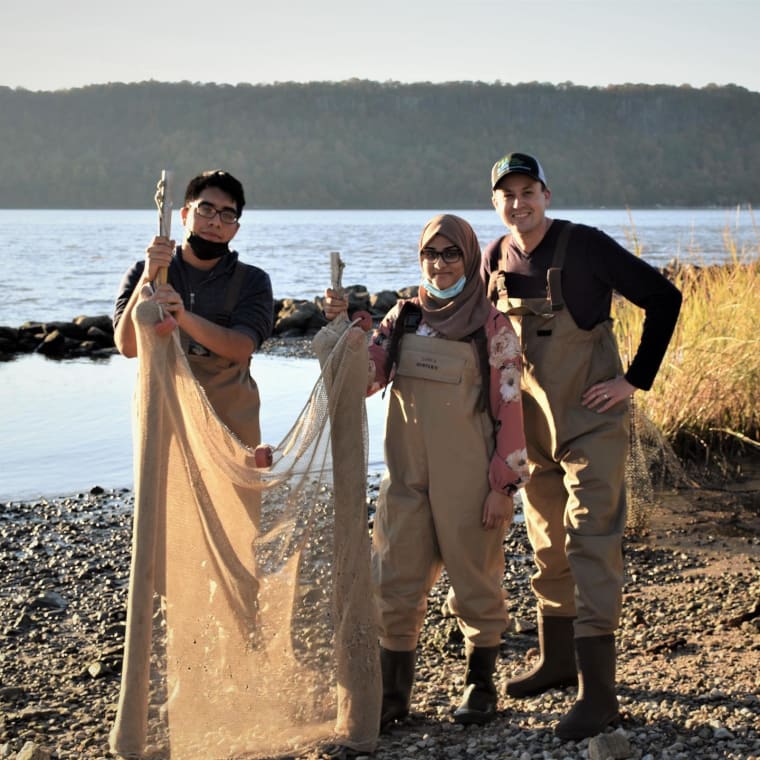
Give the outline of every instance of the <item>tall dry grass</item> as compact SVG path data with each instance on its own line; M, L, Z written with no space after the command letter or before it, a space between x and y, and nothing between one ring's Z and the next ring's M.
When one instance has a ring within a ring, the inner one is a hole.
M745 447L760 448L760 233L752 246L739 250L729 227L724 232L723 245L728 254L726 264L718 266L703 266L696 255L681 261L671 277L685 296L678 324L652 390L636 394L636 402L681 457L689 459L708 459L715 454L725 455ZM616 299L614 313L616 332L623 355L630 357L638 344L643 318L641 310L622 299Z

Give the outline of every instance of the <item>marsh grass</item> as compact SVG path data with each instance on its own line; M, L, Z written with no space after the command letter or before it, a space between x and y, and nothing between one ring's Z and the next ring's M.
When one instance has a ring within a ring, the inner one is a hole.
M729 227L724 231L723 244L729 256L726 265L703 266L695 251L673 266L670 275L683 294L683 304L676 329L652 390L636 394L636 404L683 460L713 465L749 448L760 450L760 236L752 216L756 241L740 250ZM616 299L613 311L616 333L625 362L630 359L638 343L643 321L643 312L622 298Z

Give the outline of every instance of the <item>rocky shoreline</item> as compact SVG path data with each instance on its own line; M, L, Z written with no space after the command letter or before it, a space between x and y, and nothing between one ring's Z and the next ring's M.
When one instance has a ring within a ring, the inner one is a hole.
M616 731L588 741L563 743L553 735L552 726L570 706L575 690L557 691L520 701L501 698L498 719L484 728L458 726L450 718L461 692L464 663L461 635L443 608L445 578L434 588L421 641L412 716L383 734L374 757L378 760L429 758L436 760L536 760L610 757L643 760L760 760L760 601L760 482L754 469L728 487L661 492L645 535L630 536L626 543L627 577L623 620L618 639L619 657L618 677L623 723ZM5 503L0 514L0 757L4 760L82 760L107 757L107 735L115 714L122 654L129 565L133 493L93 487L91 491L60 498ZM530 583L531 559L523 524L519 520L505 542L507 564L504 585L514 626L503 637L498 672L500 681L526 666L537 652ZM319 752L301 754L299 760L317 760ZM373 482L369 493L371 502L377 490Z
M80 315L69 321L28 321L18 327L0 326L0 361L11 360L21 354L38 353L52 359L88 358L97 359L106 358L116 353L111 315L88 316ZM321 308L323 297L317 297L312 300L286 298L275 300L273 337L264 343L263 350L270 351L284 341L304 339L311 339L327 322ZM360 311L369 312L375 325L400 298L407 298L418 292L415 286L396 291L384 291L372 294L362 285L346 287L349 303L349 315Z
M106 358L116 352L110 315L88 316L80 315L69 321L28 321L19 326L0 326L0 361L6 361L25 353L39 353L53 359L62 359L88 357L95 359ZM323 296L317 296L312 300L287 298L274 300L274 334L264 347L272 340L277 341L292 339L311 338L327 323L322 311ZM362 311L370 314L376 326L398 299L415 296L419 287L411 286L396 291L388 290L372 293L363 285L357 284L345 288L349 303L349 315ZM736 262L705 266L674 260L659 270L672 281L677 275L686 283L699 277L704 272L718 267L747 266ZM760 266L757 261L748 266Z
M94 359L106 358L116 353L111 315L88 316L80 315L69 321L28 321L19 326L0 326L0 361L8 361L21 354L38 353L53 359L64 359L88 357ZM327 323L322 310L323 296L317 296L311 300L287 298L275 300L273 336L261 346L263 352L282 353L276 347L289 340L310 339ZM349 303L349 315L359 312L370 313L373 324L377 325L397 300L414 296L418 290L418 286L411 286L395 291L389 289L371 294L364 285L358 284L345 287ZM672 280L678 273L687 278L698 276L704 267L675 260L660 271Z

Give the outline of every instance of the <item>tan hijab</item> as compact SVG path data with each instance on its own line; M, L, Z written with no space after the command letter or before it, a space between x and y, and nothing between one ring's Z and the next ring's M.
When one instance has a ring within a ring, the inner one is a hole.
M424 227L419 242L420 251L437 235L441 235L462 250L464 255L464 273L466 281L462 292L453 298L442 300L431 295L421 285L418 293L425 321L437 331L449 339L460 340L484 325L490 311L490 307L480 275L481 259L481 250L474 230L464 219L450 214L442 214L431 219Z

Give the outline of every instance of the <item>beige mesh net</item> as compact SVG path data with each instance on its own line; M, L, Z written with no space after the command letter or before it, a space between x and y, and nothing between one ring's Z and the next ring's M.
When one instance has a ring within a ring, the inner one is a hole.
M626 496L628 511L627 530L634 535L643 535L649 530L651 514L659 504L657 492L666 482L675 485L688 483L688 479L679 460L672 447L658 428L647 416L642 407L633 397L631 401L631 413L629 443L629 449L625 470Z
M183 760L282 757L328 741L371 752L377 741L381 694L377 631L370 579L366 502L367 434L365 396L368 358L364 333L336 320L314 339L323 372L288 435L274 450L272 468L256 469L253 454L218 419L192 374L175 333L162 338L154 328L161 316L155 303L143 300L135 310L140 362L134 414L135 460L135 505L133 547L121 692L110 750L120 757ZM333 480L333 463L340 467L340 478Z

